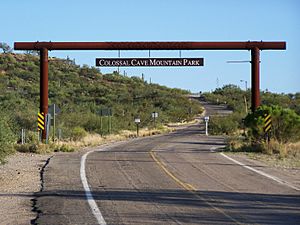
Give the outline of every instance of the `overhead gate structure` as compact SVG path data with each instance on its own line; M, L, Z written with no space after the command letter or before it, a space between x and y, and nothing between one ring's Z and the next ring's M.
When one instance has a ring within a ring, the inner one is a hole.
M259 79L260 73L260 50L286 50L286 42L266 42L248 41L246 42L14 42L14 50L36 50L40 51L40 112L46 115L48 112L48 51L55 50L246 50L251 51L251 107L252 111L256 110L260 104L260 83ZM42 131L42 139L46 140L46 129Z

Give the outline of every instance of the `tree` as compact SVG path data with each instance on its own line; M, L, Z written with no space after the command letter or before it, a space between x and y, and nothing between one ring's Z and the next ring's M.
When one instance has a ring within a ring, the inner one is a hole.
M2 49L4 53L11 53L12 51L11 47L6 43L2 42L4 43L0 43L0 49Z
M38 50L25 50L25 54L27 54L35 56L39 56L40 55L40 51Z

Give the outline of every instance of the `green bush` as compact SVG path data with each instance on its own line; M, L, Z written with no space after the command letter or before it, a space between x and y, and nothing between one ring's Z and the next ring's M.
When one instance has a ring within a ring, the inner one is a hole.
M237 113L232 113L231 115L225 116L212 116L210 117L209 126L209 132L212 134L222 134L231 135L237 132L240 127L241 121L242 119L241 114Z
M8 117L2 114L0 114L0 161L3 161L5 156L14 152L13 144L16 142L16 137L13 132L11 128L8 123L9 120Z
M38 153L38 150L39 146L35 144L24 144L22 145L15 145L15 149L19 152L28 153Z
M76 141L80 140L86 136L87 136L87 132L83 129L85 128L79 127L74 127L71 131L71 139L75 141Z
M156 84L150 84L143 80L137 77L130 77L122 76L116 73L104 75L97 68L85 66L80 67L69 60L57 59L53 60L49 57L49 105L54 103L62 110L56 118L56 128L61 129L63 139L79 139L85 136L85 132L108 134L108 125L107 118L103 118L103 122L101 127L100 121L100 117L97 113L100 109L111 108L113 112L112 125L112 132L116 133L122 130L135 130L134 117L139 115L141 119L140 127L148 127L153 124L151 114L154 110L160 114L156 124L190 120L201 111L200 104L196 101L190 101L186 96L189 92L184 90L169 88ZM27 54L0 54L0 98L1 110L11 115L11 119L15 123L16 127L11 130L18 132L22 129L34 132L37 128L37 113L39 110L39 57ZM34 143L36 139L35 133L26 133L26 142Z
M54 146L53 151L56 152L74 152L75 150L74 148L64 144L61 146Z
M245 120L245 124L248 129L248 135L255 140L258 141L262 139L264 135L264 129L263 131L264 123L264 116L270 113L272 121L271 136L280 142L286 143L289 142L294 142L300 140L300 117L294 110L290 109L283 108L277 105L269 106L261 106L253 113L248 114Z

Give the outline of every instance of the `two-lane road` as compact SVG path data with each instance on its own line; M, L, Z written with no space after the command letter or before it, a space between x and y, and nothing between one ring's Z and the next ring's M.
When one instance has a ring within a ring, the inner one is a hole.
M213 150L223 145L223 137L208 137L204 135L203 125L194 125L167 135L138 139L100 148L90 153L82 160L82 152L71 155L62 154L53 158L46 169L44 176L44 190L37 199L37 206L40 211L39 217L36 222L40 224L199 224L300 224L300 192L290 187L263 176L229 160ZM88 183L88 190L83 188L82 182ZM81 170L84 161L84 171Z

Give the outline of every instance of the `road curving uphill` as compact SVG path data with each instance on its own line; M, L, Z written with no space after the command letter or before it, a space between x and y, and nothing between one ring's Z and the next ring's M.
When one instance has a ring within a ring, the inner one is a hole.
M230 160L218 153L217 149L224 146L224 138L220 136L205 136L203 124L196 124L169 134L132 140L95 148L72 154L60 154L53 157L45 170L44 179L44 189L37 198L37 206L40 213L36 223L41 224L251 224L297 224L300 220L299 208L300 204L299 190L271 179ZM265 166L245 165L259 171L273 172ZM214 110L206 106L207 114Z

